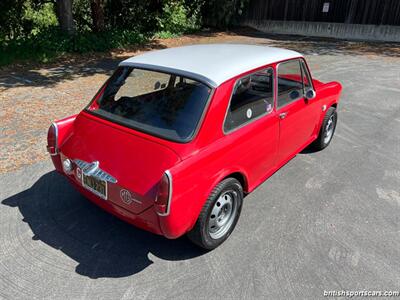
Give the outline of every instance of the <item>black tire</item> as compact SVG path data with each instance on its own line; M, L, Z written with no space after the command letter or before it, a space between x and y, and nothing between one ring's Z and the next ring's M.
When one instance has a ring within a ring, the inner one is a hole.
M239 218L241 211L243 200L243 189L239 181L234 178L226 178L215 187L209 196L200 214L194 227L187 235L190 240L195 244L205 249L211 250L219 246L227 239L234 229ZM221 236L218 236L217 232L213 233L211 228L212 224L216 224L219 217L219 215L212 218L212 212L215 212L215 209L220 210L223 214L224 205L228 205L228 202L222 206L217 204L224 200L227 196L231 197L232 202L235 203L236 207L232 206L232 213L229 217L229 222L225 222L228 227L221 231Z
M327 111L324 118L322 122L322 125L319 134L317 138L312 144L311 147L312 145L313 150L319 151L327 147L330 143L333 137L336 128L337 120L337 112L335 107L330 107ZM332 121L332 132L329 139L327 139L328 125L328 121L329 123L331 119Z

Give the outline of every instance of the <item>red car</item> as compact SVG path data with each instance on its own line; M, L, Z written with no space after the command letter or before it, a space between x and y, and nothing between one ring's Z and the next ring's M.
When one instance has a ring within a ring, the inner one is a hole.
M48 130L48 149L56 169L68 178L81 193L105 210L138 227L172 239L186 234L196 245L212 250L226 240L233 230L239 218L244 196L253 190L298 153L309 146L319 150L329 145L335 130L339 97L342 88L339 82L323 83L312 78L304 57L296 52L283 49L251 45L215 44L188 46L149 52L123 61L100 89L88 106L79 114L54 122Z

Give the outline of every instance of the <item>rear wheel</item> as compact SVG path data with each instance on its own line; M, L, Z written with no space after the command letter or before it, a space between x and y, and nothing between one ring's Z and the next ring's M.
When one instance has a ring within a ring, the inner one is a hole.
M334 107L330 107L326 113L325 117L324 117L318 138L316 139L312 145L312 147L316 150L321 150L327 147L330 143L333 137L335 130L337 122L337 115L336 108Z
M235 227L240 215L243 199L243 190L239 181L233 178L227 178L218 184L213 190L207 200L203 208L193 229L188 234L189 239L194 243L199 246L206 249L213 249L217 247L227 239Z

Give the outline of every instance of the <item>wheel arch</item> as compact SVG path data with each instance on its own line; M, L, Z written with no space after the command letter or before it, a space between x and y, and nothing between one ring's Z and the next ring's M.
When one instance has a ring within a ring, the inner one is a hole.
M225 170L219 173L209 185L204 195L201 207L203 207L203 206L207 199L210 194L217 185L224 180L228 178L234 178L238 180L242 186L244 194L246 194L249 192L249 188L248 177L245 171L240 169L241 168L234 168L226 170ZM201 211L201 208L200 208L196 217L196 221ZM192 229L195 224L195 222L193 222L189 228Z
M218 176L215 176L213 180L210 183L208 187L204 196L205 200L208 196L212 191L219 183L227 178L231 177L237 179L240 183L242 185L243 191L245 194L249 193L249 187L248 176L246 172L238 167L239 168L235 168L224 170L221 171L223 172L219 172Z
M238 180L242 186L244 192L247 193L248 193L248 181L246 177L243 173L244 172L237 171L232 173L231 173L227 175L218 182L220 182L225 179L228 178L234 178Z

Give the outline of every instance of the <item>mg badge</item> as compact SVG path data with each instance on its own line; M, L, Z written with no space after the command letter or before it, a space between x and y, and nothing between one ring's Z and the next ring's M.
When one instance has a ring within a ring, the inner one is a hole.
M133 198L131 192L125 189L121 189L120 192L120 197L123 202L128 205L129 205L133 202L136 202L141 204L141 201L137 200L138 199Z
M125 189L121 189L120 192L120 197L123 202L128 205L130 205L133 201L133 199L130 192L129 191Z

